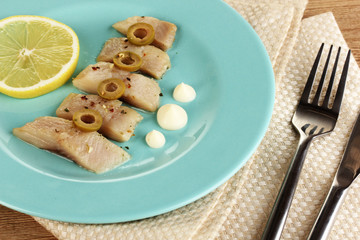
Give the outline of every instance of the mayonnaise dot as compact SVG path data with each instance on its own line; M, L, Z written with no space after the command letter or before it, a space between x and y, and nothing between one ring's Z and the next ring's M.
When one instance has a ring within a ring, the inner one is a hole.
M188 119L186 111L181 107L175 104L166 104L159 108L159 109L157 113L157 121L160 126L164 129L169 130L177 130L183 128L187 123Z
M154 148L159 148L163 147L166 141L164 135L160 132L156 130L152 130L147 134L145 138L146 142L147 143L149 147Z
M180 84L176 86L173 92L173 97L176 101L183 102L189 102L193 101L196 97L196 93L194 89L194 88L189 85L184 83L180 83Z

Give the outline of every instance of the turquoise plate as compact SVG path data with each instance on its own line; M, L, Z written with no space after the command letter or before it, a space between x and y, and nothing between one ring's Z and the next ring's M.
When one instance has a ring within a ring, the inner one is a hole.
M72 162L51 153L36 148L12 136L12 129L45 115L55 116L55 111L63 99L71 92L77 92L70 81L55 91L35 99L22 100L0 95L0 203L15 210L36 216L62 221L84 223L111 223L141 219L165 213L190 203L209 193L226 181L242 167L254 152L264 135L271 117L274 99L274 79L271 64L264 46L250 25L235 11L221 0L134 0L130 1L118 0L95 1L89 0L35 1L14 0L3 2L0 11L0 18L16 15L38 15L52 18L71 26L79 37L81 50L75 76L89 64L93 63L107 38L123 36L111 27L113 23L134 15L154 17L175 23L178 29L174 45L168 52L173 66L159 82L163 93L161 104L176 103L183 107L188 113L189 120L186 127L177 131L162 130L157 124L155 114L140 112L144 118L130 141L118 145L128 148L132 158L129 162L109 172L99 175L86 171ZM182 82L192 85L197 92L197 97L192 103L178 103L172 97L173 87ZM153 129L162 131L168 140L162 149L150 149L145 142L145 134Z

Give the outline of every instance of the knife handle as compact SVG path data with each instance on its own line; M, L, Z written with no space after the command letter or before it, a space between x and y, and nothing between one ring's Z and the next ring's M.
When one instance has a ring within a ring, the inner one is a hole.
M339 187L337 184L333 184L320 211L318 216L308 237L308 240L326 240L331 230L332 225L333 225L338 211L341 205L344 200L348 190L348 188Z

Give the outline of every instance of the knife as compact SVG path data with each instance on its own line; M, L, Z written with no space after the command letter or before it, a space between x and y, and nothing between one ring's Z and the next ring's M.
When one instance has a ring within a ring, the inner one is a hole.
M354 181L359 174L360 170L360 114L359 114L347 144L346 148L329 192L312 229L308 237L308 240L326 240L331 230L331 228L335 220L336 215L341 205L345 198L350 186Z

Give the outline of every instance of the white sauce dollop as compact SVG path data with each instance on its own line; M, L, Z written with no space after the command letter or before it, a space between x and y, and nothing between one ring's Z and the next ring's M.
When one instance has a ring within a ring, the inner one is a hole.
M147 134L145 138L146 142L147 143L149 147L154 148L159 148L163 147L166 141L164 135L160 132L156 130L152 130Z
M170 130L177 130L183 128L187 123L188 119L186 111L181 107L175 104L166 104L159 108L159 109L157 113L157 119L158 123L163 129Z
M187 84L181 83L178 85L177 85L173 92L173 97L176 101L183 102L189 102L193 101L196 97L196 93L194 89L194 88Z

